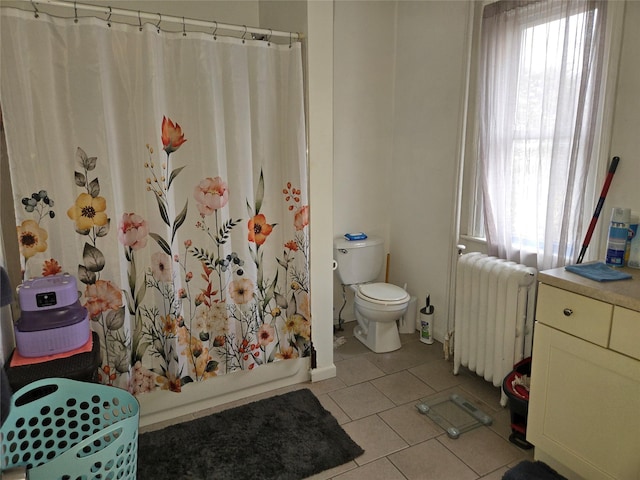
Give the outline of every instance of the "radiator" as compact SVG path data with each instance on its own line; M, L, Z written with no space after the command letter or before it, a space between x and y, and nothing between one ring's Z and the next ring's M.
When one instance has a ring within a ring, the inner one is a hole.
M510 373L517 362L531 355L537 286L537 269L474 252L459 256L456 269L455 289L454 344L454 374L458 374L460 366L465 367L497 386L501 386L504 377ZM502 392L500 403L505 406L507 402L507 396Z

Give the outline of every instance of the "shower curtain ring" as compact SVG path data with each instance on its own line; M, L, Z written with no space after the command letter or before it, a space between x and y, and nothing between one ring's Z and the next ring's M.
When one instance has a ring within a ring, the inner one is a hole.
M158 23L156 25L157 33L160 33L160 24L162 20L162 16L161 13L158 13L159 19Z
M74 23L76 23L77 24L79 20L78 19L77 2L74 1Z
M186 29L185 21L185 17L184 16L182 17L183 23L183 34L182 32L183 37L187 36Z
M242 37L242 42L244 45L245 41L245 36L247 32L247 27L248 26L244 25L243 24L244 30Z
M39 18L39 12L36 5L32 0L31 3L34 10L34 16L35 18Z
M111 27L111 22L112 8L113 7L109 6L109 11L108 16L106 20L108 27Z
M290 48L292 48L292 32L290 32L289 47Z
M271 44L271 39L273 30L272 29L268 29L270 30L268 37L267 35L267 45L270 46Z
M217 40L217 33L216 33L218 29L218 22L216 21L214 21L215 25L214 31L212 33L214 40Z
M143 30L141 19L141 13L139 9L138 11L139 27L139 31L142 32Z

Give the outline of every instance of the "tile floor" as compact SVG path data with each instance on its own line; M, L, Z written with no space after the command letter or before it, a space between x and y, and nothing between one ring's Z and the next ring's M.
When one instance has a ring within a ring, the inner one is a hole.
M533 460L533 450L522 450L507 440L511 432L509 409L500 406L500 388L494 387L476 374L464 369L456 376L452 374L453 362L444 360L442 344L436 342L430 346L420 342L417 333L401 335L403 345L400 350L384 354L374 354L351 335L353 323L346 323L343 332L336 332L337 337L343 337L347 342L336 348L333 354L338 376L309 386L325 407L335 416L344 429L366 452L354 461L312 477L313 480L403 480L439 479L456 480L476 479L499 480L507 469L522 460ZM475 406L492 417L493 423L488 427L483 426L462 434L458 439L450 439L442 428L415 408L417 400L441 394L446 391L461 394Z
M384 354L373 353L352 336L353 323L349 321L337 335L347 341L334 350L334 360L338 376L321 382L300 384L217 407L216 411L299 388L309 388L318 398L324 407L333 414L346 432L365 450L364 454L353 461L311 477L310 480L420 480L424 479L435 480L500 480L507 469L524 459L533 460L533 450L522 450L507 440L511 432L509 409L499 406L500 390L468 370L462 368L458 376L452 375L453 363L444 359L442 344L436 342L430 346L420 342L417 333L401 335L402 349ZM460 394L478 408L492 417L492 426L482 426L463 434L457 439L450 439L445 431L425 415L420 414L415 407L418 400L449 391Z

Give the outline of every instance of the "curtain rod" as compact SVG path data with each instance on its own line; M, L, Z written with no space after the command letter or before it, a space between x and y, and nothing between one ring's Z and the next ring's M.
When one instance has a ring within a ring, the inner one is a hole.
M215 21L209 21L173 16L127 9L115 8L108 6L100 6L62 0L43 0L39 1L29 0L21 0L30 3L38 14L37 4L43 4L68 8L73 9L76 13L80 10L99 12L107 16L107 21L111 15L117 15L135 18L141 21L142 19L155 21L158 27L164 22L180 24L184 26L189 25L194 26L211 28L215 31L219 29L229 31L238 32L244 34L255 34L263 36L268 39L273 36L282 37L286 37L290 39L302 39L302 34L295 32L288 32L247 26L222 23Z

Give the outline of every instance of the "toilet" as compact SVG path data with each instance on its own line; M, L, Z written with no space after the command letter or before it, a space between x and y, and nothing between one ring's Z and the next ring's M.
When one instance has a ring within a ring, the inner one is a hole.
M392 284L376 281L383 265L384 253L384 244L382 238L370 236L362 240L348 240L343 237L336 237L334 241L334 259L337 264L337 272L342 284L352 289L354 293L354 307L357 324L354 328L354 336L372 351L378 353L384 353L399 349L401 345L396 321L406 313L411 296L402 288Z

